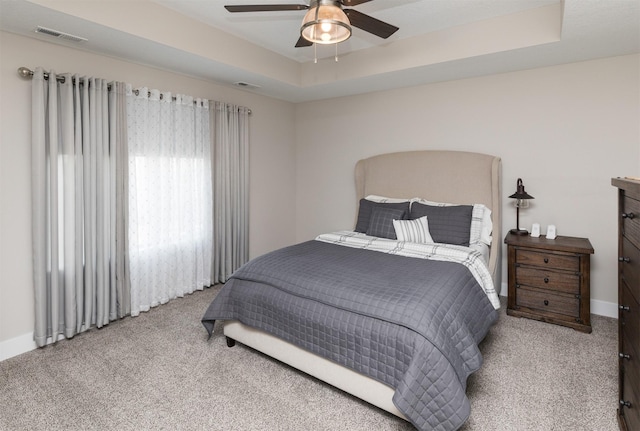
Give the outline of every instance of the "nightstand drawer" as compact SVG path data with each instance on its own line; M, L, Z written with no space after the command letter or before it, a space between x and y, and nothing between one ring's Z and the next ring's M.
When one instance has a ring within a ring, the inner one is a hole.
M633 243L636 247L640 248L640 201L625 196L622 202L622 212L621 217L623 217L622 228L622 234Z
M562 255L545 252L540 252L518 249L516 252L516 263L519 264L528 265L546 268L560 269L579 272L579 257L575 256Z
M517 294L516 305L522 307L574 317L579 317L579 300L574 297L569 297L535 289L517 288Z
M535 268L520 266L516 266L516 284L529 286L575 294L579 294L580 290L580 278L578 273L572 273L557 271L553 271Z

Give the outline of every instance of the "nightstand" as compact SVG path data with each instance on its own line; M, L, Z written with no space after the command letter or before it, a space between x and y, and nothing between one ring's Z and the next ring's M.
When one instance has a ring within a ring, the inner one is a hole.
M516 235L509 233L504 240L508 247L508 300L507 315L528 318L565 326L588 333L592 330L590 322L590 255L595 253L589 239L563 236L550 240L543 236L535 238L527 235Z

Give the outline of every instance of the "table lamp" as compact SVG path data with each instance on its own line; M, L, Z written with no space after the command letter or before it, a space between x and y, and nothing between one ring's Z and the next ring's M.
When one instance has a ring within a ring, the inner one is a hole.
M515 206L516 204L517 218L517 224L516 229L511 229L510 232L511 234L520 235L527 235L528 231L525 229L520 229L519 224L519 215L520 207L524 207L528 206L527 200L535 198L528 194L525 190L522 180L519 177L517 180L517 191L508 198L516 199Z

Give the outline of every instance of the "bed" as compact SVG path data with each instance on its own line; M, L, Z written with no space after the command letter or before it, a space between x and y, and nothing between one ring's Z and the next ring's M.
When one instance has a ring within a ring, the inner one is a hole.
M278 250L255 259L236 271L207 309L201 321L211 335L216 321L224 321L223 329L229 347L238 341L411 422L418 429L456 430L465 422L470 412L470 403L465 394L467 377L481 366L482 358L478 346L498 316L501 267L500 240L490 239L501 234L501 161L499 157L477 153L450 151L413 151L385 154L358 161L355 168L356 193L359 205L355 229L319 235L316 239ZM442 246L434 237L423 243L424 229L447 239L459 235L459 227L440 226L444 221L453 224L471 219L467 243ZM392 238L394 231L404 242ZM389 218L396 220L390 229Z

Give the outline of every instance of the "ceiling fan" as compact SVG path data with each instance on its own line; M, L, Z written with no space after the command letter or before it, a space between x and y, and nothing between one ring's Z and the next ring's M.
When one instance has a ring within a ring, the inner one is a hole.
M229 5L223 6L230 12L258 12L307 10L300 29L300 37L294 47L304 47L313 45L314 43L327 44L339 43L351 37L351 25L385 39L395 33L399 28L352 9L344 9L343 6L356 6L373 0L311 0L309 5L297 4Z

